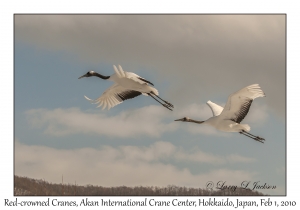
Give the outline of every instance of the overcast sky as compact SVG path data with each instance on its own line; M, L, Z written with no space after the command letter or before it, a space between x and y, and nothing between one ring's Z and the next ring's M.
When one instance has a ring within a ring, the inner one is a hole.
M107 186L162 186L173 185L205 188L205 183L209 181L225 181L229 185L240 185L242 181L266 183L277 186L276 190L266 190L261 192L273 195L285 195L285 147L286 49L286 16L282 15L15 15L14 23L15 29L14 51L15 79L15 174L60 183L62 174L66 182ZM248 123L251 127L251 133L264 137L267 141L263 144L236 133L223 133L212 128L195 124L177 122L173 120L186 116L199 120L205 120L213 115L206 103L209 100L224 106L229 95L246 86L257 83L260 85L267 97L255 99L248 115L243 122ZM98 97L113 83L96 78L77 79L91 69L105 75L114 74L113 65L120 65L127 71L134 72L152 82L163 98L175 105L174 112L165 109L150 97L142 96L127 101L109 110L102 110L85 100L84 95L94 99Z

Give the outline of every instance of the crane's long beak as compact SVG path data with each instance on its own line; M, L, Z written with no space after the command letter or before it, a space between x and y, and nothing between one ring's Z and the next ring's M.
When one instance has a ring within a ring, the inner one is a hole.
M81 76L77 79L80 79L84 77L87 77L87 74Z
M173 120L176 121L184 121L184 118L180 118L182 119Z

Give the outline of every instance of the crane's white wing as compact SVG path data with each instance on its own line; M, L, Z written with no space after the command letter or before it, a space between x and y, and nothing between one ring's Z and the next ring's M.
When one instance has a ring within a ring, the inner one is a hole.
M255 84L248 86L230 95L224 108L224 109L220 115L223 119L228 119L233 121L237 123L239 123L244 119L248 112L250 108L252 102L255 98L260 97L265 97L265 95L258 84Z
M83 96L88 100L92 102L92 103L99 104L97 107L98 107L102 106L102 110L106 108L106 107L109 109L121 103L125 100L133 98L138 96L141 95L141 92L136 91L127 89L125 89L117 84L115 84L108 89L98 98L94 100L87 98L89 97Z
M134 80L134 81L139 83L142 84L152 84L150 85L154 86L152 83L144 78L143 78L136 74L131 72L128 72L124 71L120 65L118 67L120 68L118 69L115 65L113 66L117 76L120 78L124 77L130 79Z
M207 100L207 105L211 108L213 115L213 116L217 116L220 115L224 108L222 106L218 106L220 105L214 103L209 100L208 102Z

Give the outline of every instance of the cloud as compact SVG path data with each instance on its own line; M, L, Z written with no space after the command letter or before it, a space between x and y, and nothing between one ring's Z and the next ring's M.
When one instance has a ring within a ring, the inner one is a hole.
M117 159L121 159L128 162L132 163L135 161L144 161L148 162L168 160L172 160L178 162L188 162L218 164L222 164L236 162L241 162L245 163L254 162L256 159L250 158L242 157L238 155L231 155L227 157L224 157L207 153L202 151L198 148L195 148L191 151L185 151L183 148L174 146L172 143L159 141L148 147L123 146L117 149L110 147L105 147L105 149L116 155Z
M60 136L80 133L91 134L95 134L116 137L131 137L143 135L155 137L159 137L162 133L174 130L178 125L172 122L163 122L164 118L166 118L166 111L159 106L149 106L138 109L123 111L114 116L109 116L104 112L90 113L81 111L77 108L61 109L60 108L52 110L44 109L34 109L26 111L27 118L33 127L42 127L45 131L46 134Z
M122 64L124 69L131 69L135 72L141 69L147 69L157 76L158 80L169 82L168 92L171 100L177 105L181 106L187 103L200 102L220 96L227 96L233 92L250 84L259 83L267 96L265 102L270 109L281 116L285 116L285 78L286 64L285 48L286 38L285 15L15 15L15 37L17 41L28 43L40 48L56 51L62 51L74 54L82 61L95 64L104 63Z
M179 186L204 187L207 181L227 180L227 183L238 183L244 180L250 180L257 174L253 171L231 170L224 168L220 168L202 172L197 174L192 173L188 168L179 169L172 161L178 162L183 161L200 164L204 163L222 165L233 162L239 162L250 163L256 160L251 158L243 157L238 155L221 157L203 152L198 149L191 151L187 151L168 142L156 142L148 147L128 146L110 147L112 146L104 146L100 148L84 148L72 150L56 149L43 146L30 146L15 142L15 174L17 175L40 179L44 179L50 182L61 183L61 175L63 175L65 182L81 184L82 185L89 184L105 186L166 186L170 184L174 184Z
M179 122L174 122L174 120L184 117L190 117L196 120L205 120L213 116L209 107L205 104L193 104L182 107L171 113L167 112L160 106L153 105L131 110L122 111L114 115L109 115L106 111L97 110L94 112L82 111L78 108L72 108L64 109L58 108L53 110L45 109L32 109L25 112L29 123L35 128L44 130L45 134L57 136L63 136L81 133L95 135L101 135L113 137L124 138L142 136L148 136L157 138L166 133L170 133L179 130L195 135L217 136L230 137L231 134L219 131L212 127L207 125L200 125L191 123ZM243 122L256 125L262 125L268 118L267 106L255 104L251 108L248 115Z

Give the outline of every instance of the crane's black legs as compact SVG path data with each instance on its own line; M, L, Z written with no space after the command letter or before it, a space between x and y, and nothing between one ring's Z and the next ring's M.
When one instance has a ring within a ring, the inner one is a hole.
M256 136L247 132L243 130L240 132L239 133L251 138L262 143L265 143L262 141L265 141L265 139L258 136Z
M153 94L149 93L147 94L150 96L159 103L168 109L172 111L174 111L170 108L171 106L170 107L171 104L166 103L164 104L162 103L153 96L154 95L157 96L155 94L151 95ZM172 106L173 108L173 105Z
M258 136L256 136L243 130L244 133L248 133L247 134L252 136L260 140L265 140L265 139Z
M155 95L152 91L152 95L153 94L165 103L170 107L174 108L174 106L170 103L167 101L166 101L158 96L159 95Z

